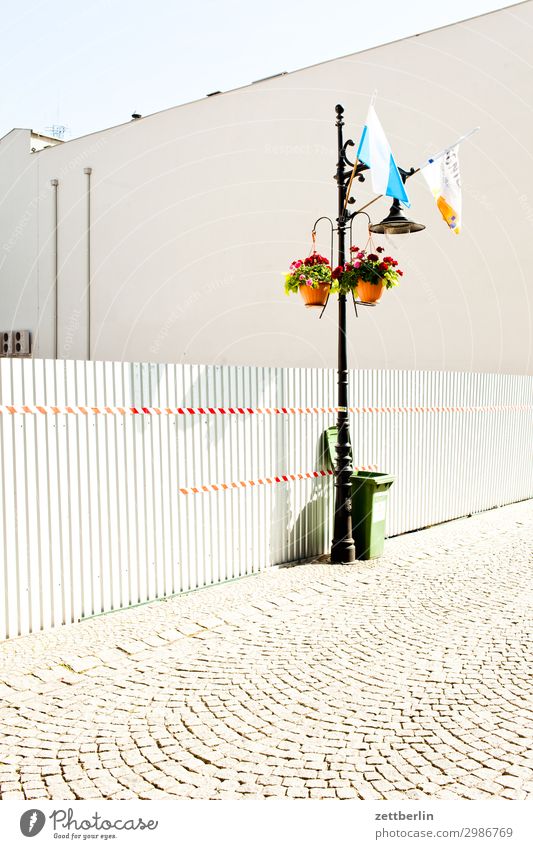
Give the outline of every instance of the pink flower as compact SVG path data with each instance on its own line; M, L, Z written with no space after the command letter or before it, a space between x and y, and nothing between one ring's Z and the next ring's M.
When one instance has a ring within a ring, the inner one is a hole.
M300 274L299 276L299 280L304 281L305 281L305 276L304 274Z
M311 287L313 283L312 279L310 278L308 278L306 282L306 285Z

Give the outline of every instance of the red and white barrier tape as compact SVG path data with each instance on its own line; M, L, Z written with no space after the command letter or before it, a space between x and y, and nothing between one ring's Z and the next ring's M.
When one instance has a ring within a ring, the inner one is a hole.
M243 416L252 414L259 415L289 415L331 413L336 413L345 409L340 407L284 408L243 408L239 407L217 408L209 407L185 408L179 407L175 408L104 406L90 406L86 405L68 406L42 405L0 405L0 414L28 414L57 415L61 414L86 416L91 414L114 415L151 415L162 416L217 415L232 415ZM439 413L462 412L466 413L533 410L533 405L493 405L495 406L450 407L347 407L349 412L355 414L378 413Z
M101 407L85 405L70 406L34 405L0 405L0 413L17 414L62 414L87 415L91 414L132 415L242 415L254 414L267 415L333 413L339 409L334 407L294 408L244 408L238 407L218 408L208 407L184 408L180 407L174 408L105 406Z
M178 491L185 495L235 490L263 485L271 485L301 480L313 479L331 476L335 473L331 469L311 472L291 474L260 478L256 480L251 480L207 485L203 485L195 487L180 487ZM369 471L378 470L376 465L357 467L353 471Z

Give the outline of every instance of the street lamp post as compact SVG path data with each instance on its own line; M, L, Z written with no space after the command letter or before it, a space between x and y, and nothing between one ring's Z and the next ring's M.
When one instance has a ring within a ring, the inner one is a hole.
M353 473L353 465L348 413L348 373L346 323L346 294L338 294L338 382L337 420L338 440L336 446L335 479L335 503L334 526L331 554L331 563L353 563L356 558L355 546L352 534L351 489L351 477ZM347 197L353 177L361 174L368 166L362 163L351 163L346 156L346 147L355 145L352 140L343 141L344 106L336 105L336 118L338 153L336 179L338 194L338 213L336 230L338 239L338 265L343 266L346 260L346 231L355 215L362 211L350 212L347 206L354 201ZM369 226L371 231L390 235L413 232L424 229L424 225L418 224L404 217L399 202L394 198L389 215L379 224ZM399 168L403 180L415 173L415 168L407 172Z
M338 411L337 418L338 440L336 448L334 532L331 551L331 563L346 563L355 561L355 547L352 534L351 499L351 477L353 470L348 414L348 373L346 327L346 294L339 294L338 301L338 371L337 375L338 389ZM345 242L348 217L345 200L350 172L345 171L347 164L343 134L343 106L336 105L338 153L336 177L338 193L338 210L337 225L338 247L338 265L342 266L345 261Z

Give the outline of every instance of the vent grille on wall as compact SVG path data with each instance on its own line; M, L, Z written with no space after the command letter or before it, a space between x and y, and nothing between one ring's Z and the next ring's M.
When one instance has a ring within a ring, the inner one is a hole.
M0 349L0 357L27 357L31 356L31 338L30 331L26 330L16 330L12 331L0 331L1 348Z

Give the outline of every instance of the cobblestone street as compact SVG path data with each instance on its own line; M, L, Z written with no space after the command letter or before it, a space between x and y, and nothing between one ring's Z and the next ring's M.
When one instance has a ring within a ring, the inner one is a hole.
M0 693L2 700L0 787L2 799L181 798L489 798L522 799L533 796L532 662L530 621L533 517L531 500L387 541L383 559L342 568L322 562L271 570L261 575L4 643L1 648Z

